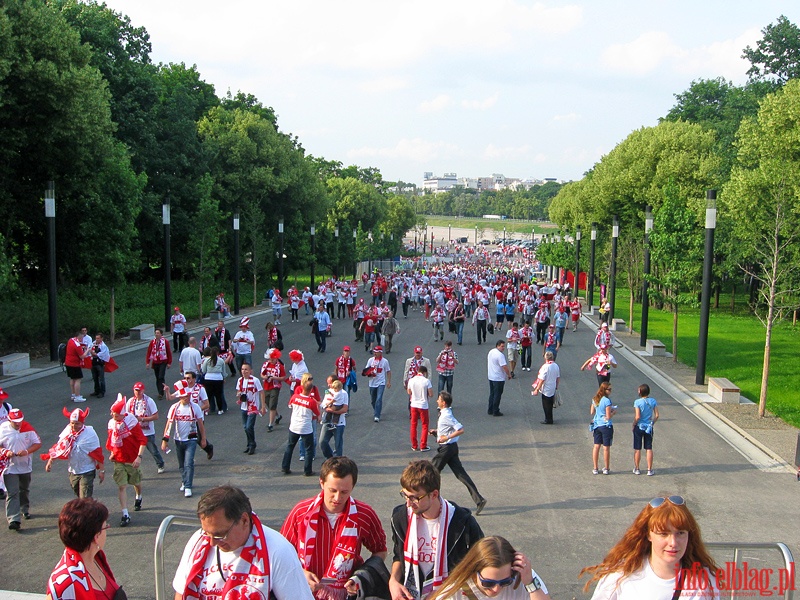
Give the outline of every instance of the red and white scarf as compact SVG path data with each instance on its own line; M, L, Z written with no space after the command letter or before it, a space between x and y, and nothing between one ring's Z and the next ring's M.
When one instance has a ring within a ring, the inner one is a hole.
M111 437L110 442L112 447L121 448L123 445L123 440L131 435L133 429L138 423L138 419L134 416L130 414L125 414L121 420L111 419L109 433Z
M51 447L48 453L39 455L42 460L59 459L68 460L75 445L80 435L85 431L85 427L81 428L78 432L73 432L69 424L61 433L58 442ZM103 464L104 458L102 448L99 447L89 453L89 457L95 460L95 464Z
M166 342L163 337L157 340L155 338L152 343L152 348L150 358L151 362L165 362L167 359Z
M256 393L255 378L251 376L246 380L242 377L239 378L237 382L236 389L238 395L246 394L247 398L247 415L259 413L259 405L256 401Z
M408 507L408 522L404 544L404 577L405 587L411 590L416 589L421 596L424 580L419 568L419 549L418 545L419 539L417 527L417 515ZM438 519L439 527L439 538L433 566L432 591L440 587L449 574L447 559L447 545L448 529L454 513L454 505L440 497L441 506Z
M333 542L333 552L323 577L335 581L329 586L342 589L352 573L354 562L358 557L359 528L355 519L358 512L357 502L353 498L349 498L342 515L337 519ZM312 558L316 548L316 539L320 523L328 523L328 518L324 510L323 495L321 491L303 517L303 524L305 531L305 538L301 541L298 556L305 570L310 570Z
M48 588L49 596L54 600L95 600L95 592L91 586L89 573L79 553L69 548L65 548L63 555L53 571L48 582ZM111 571L103 551L99 551L94 558L109 579Z
M243 590L249 578L263 578L267 585L262 588L264 598L268 596L271 588L270 573L270 567L267 544L261 523L255 513L251 513L252 526L251 535L252 543L241 548L239 558L234 567L236 571L228 574L218 598L234 598L240 596L233 594L228 594L241 585ZM191 553L191 561L185 589L183 593L183 599L199 599L201 586L208 556L212 549L210 538L206 535L201 535Z

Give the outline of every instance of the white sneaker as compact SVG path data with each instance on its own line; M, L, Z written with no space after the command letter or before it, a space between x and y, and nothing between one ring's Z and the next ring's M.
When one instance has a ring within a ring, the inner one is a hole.
M86 402L86 399L82 396L76 396L72 398L73 402L79 403Z
M304 456L300 456L299 459L301 461L305 461L305 457Z
M632 471L634 475L641 475L641 471L637 468L636 468Z
M647 473L648 476L654 476L655 473L654 470L648 470Z
M180 491L184 491L185 490L185 486L182 484L179 489Z
M159 475L165 472L166 471L165 467L159 467L157 471Z
M224 414L224 411L220 410L218 412L217 410L217 415L221 415Z
M193 496L191 488L185 488L184 495L184 496L188 498Z

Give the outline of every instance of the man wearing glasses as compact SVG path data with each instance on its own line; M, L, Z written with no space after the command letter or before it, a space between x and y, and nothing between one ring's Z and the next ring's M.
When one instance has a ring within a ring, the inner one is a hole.
M386 538L381 522L372 507L350 496L359 476L356 463L349 458L335 456L325 460L320 469L320 480L321 492L316 496L302 501L295 506L289 514L281 529L281 534L295 547L307 581L307 586L318 600L342 600L358 592L358 585L352 577L365 562L361 556L362 545L373 554L365 563L373 569L386 571L383 561L387 555Z
M429 460L412 461L401 474L401 496L405 502L394 509L392 516L393 559L389 586L392 598L407 600L424 599L439 587L474 544L485 535L469 510L446 500L440 496L440 473ZM445 539L447 544L436 544L440 539Z
M311 595L294 548L277 532L263 525L252 509L249 499L241 489L227 485L214 488L201 495L197 510L202 528L193 534L186 546L173 581L175 600L190 599L254 597L267 598L272 594L279 600L311 600Z

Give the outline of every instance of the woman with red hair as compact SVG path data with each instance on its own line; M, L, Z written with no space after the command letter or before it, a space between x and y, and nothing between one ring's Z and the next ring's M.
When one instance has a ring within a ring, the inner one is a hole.
M719 599L719 593L714 576L717 566L703 544L699 526L681 496L656 497L641 511L632 524L600 564L582 569L580 576L587 572L591 577L584 590L597 581L592 600L667 600L679 598L697 600Z

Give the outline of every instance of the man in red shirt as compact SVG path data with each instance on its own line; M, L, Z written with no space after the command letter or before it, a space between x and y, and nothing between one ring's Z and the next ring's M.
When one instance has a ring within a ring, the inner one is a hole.
M122 513L120 527L127 527L131 520L127 508L127 485L133 485L136 494L134 508L135 512L141 510L142 500L142 489L141 485L142 475L140 468L141 461L147 442L137 418L133 415L127 412L125 398L119 393L117 399L111 407L111 418L108 423L108 435L106 447L110 452L110 459L114 464L113 480L118 485L118 494Z
M289 514L280 532L296 549L312 592L318 600L344 600L348 594L356 594L358 590L351 576L364 562L361 556L362 544L382 563L387 553L386 536L379 518L370 506L351 497L352 491L357 482L358 468L354 461L346 457L333 456L323 463L320 469L320 479L321 493L297 504Z

